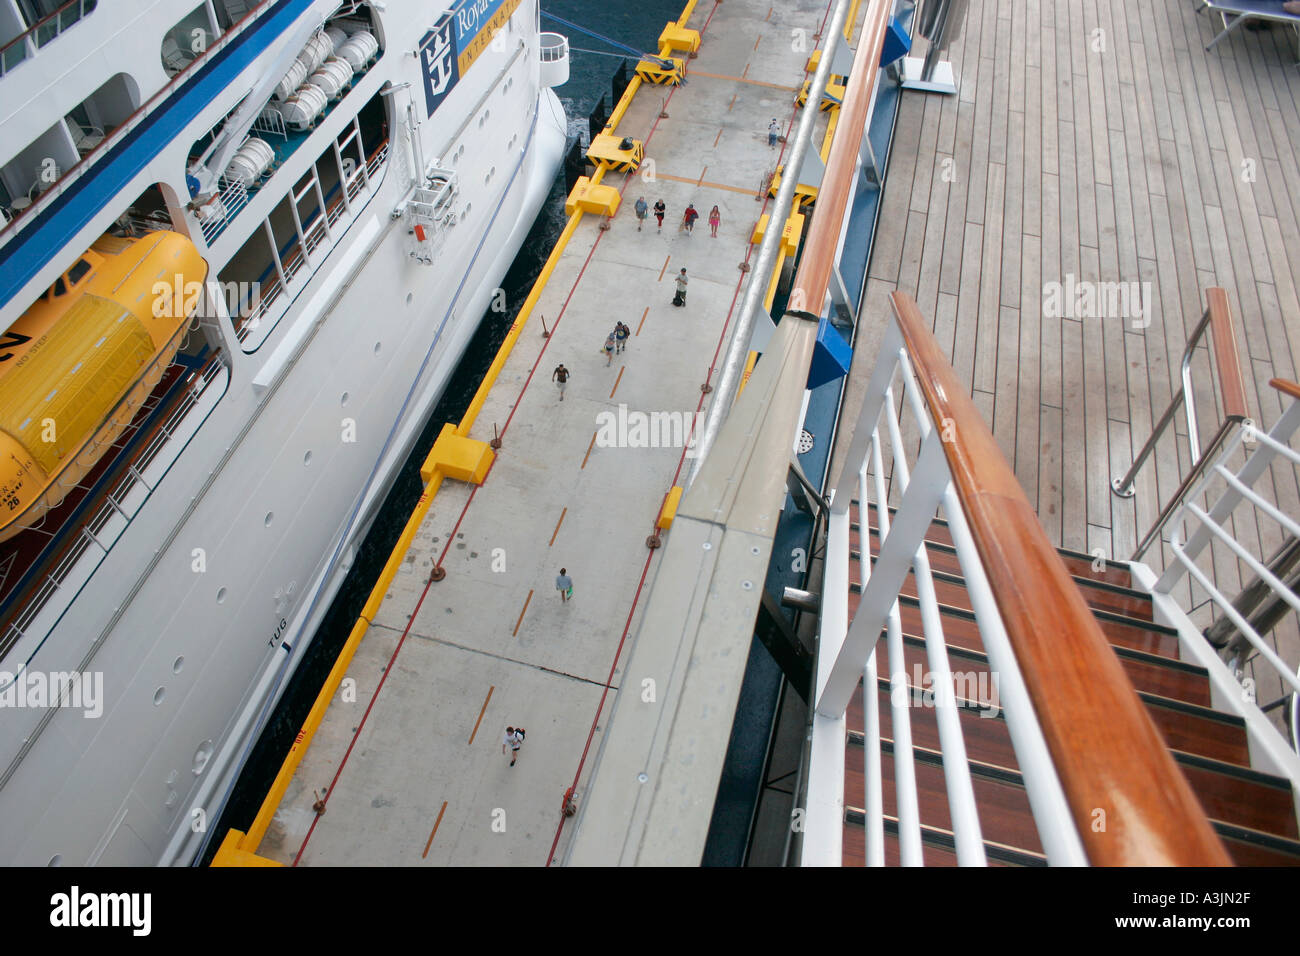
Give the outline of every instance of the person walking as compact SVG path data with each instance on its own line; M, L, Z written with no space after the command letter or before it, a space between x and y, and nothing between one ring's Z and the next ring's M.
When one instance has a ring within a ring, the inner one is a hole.
M658 227L657 232L661 232L664 218L666 213L666 205L661 198L654 205L653 212L658 222Z
M699 218L699 213L692 204L688 204L683 216L683 226L689 235L693 230L694 223Z
M561 568L559 574L556 579L556 589L560 592L562 603L565 603L572 594L573 584L572 580L567 574L567 569Z
M721 219L719 207L716 204L709 213L708 221L711 229L711 235L716 238L718 226L720 225Z
M616 353L623 353L627 341L630 336L630 328L620 321L616 325L615 329L616 345Z
M648 205L643 197L639 197L635 204L635 214L638 221L638 231L642 231L643 224L648 215Z
M511 768L515 765L518 753L525 738L525 729L508 726L503 737L503 754L508 752L511 758L510 763Z
M552 380L556 382L560 396L559 400L562 402L564 398L564 394L569 374L569 370L561 363L553 370Z
M676 289L676 293L672 304L679 307L685 305L687 286L689 281L686 274L686 269L682 268L675 279Z
M608 335L603 347L604 351L607 356L607 367L612 363L612 359L616 346L616 333L612 331Z
M777 120L774 117L768 127L768 139L770 148L774 148L777 144L779 138L780 128Z

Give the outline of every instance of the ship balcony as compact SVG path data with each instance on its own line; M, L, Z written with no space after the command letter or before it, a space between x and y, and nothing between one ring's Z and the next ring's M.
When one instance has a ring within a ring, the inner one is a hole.
M569 56L569 46L567 38L558 33L542 32L539 37L540 45L539 57L540 63L540 73L539 82L544 87L554 87L562 85L568 81L570 73Z
M95 9L98 0L69 0L48 15L38 20L21 32L5 41L0 48L0 78L4 77L21 62L37 57L39 51ZM10 22L0 26L0 36L13 33L12 27L22 25Z

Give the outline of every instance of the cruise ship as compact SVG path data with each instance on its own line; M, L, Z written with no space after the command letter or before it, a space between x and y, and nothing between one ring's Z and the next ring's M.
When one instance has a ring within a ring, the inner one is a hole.
M189 864L202 848L249 747L301 659L399 467L405 460L547 195L565 148L567 118L552 88L568 79L568 44L541 30L539 0L463 0L423 3L346 0L155 0L125 4L81 0L0 2L0 349L0 710L0 862L12 865Z

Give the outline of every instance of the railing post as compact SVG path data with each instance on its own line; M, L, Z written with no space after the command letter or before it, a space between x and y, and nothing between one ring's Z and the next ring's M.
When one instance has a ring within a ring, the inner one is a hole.
M866 662L883 629L887 617L948 485L948 471L939 430L932 428L924 441L912 476L888 536L881 543L879 556L843 643L828 674L818 689L816 711L830 718L843 713L861 679Z
M854 492L857 478L857 463L866 461L869 445L878 423L886 392L898 368L898 357L903 345L902 337L896 323L890 322L885 330L875 366L865 390L849 448L842 458L842 469L832 497L832 511L846 513ZM860 504L865 508L865 500Z
M1252 487L1274 460L1276 453L1270 446L1256 448L1236 475L1239 481L1247 487ZM1300 401L1293 401L1268 433L1280 442L1286 442L1300 424ZM1221 525L1242 500L1242 494L1233 487L1228 486L1209 512L1209 518ZM1211 538L1211 532L1203 525L1198 525L1182 548L1186 561L1194 562ZM1175 561L1161 574L1154 587L1155 591L1168 595L1186 571L1186 566L1181 562ZM1245 441L1244 433L1239 440ZM1226 446L1225 457L1230 446Z

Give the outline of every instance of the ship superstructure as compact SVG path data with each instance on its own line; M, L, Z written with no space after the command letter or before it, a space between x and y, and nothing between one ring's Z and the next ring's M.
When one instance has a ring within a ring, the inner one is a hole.
M6 4L0 24L0 205L4 210L0 244L0 362L21 363L51 333L74 343L41 352L62 381L81 383L101 337L87 322L86 288L109 289L95 313L107 329L117 314L168 314L180 329L178 341L137 360L150 376L107 380L94 370L95 420L80 426L96 448L71 471L60 466L74 448L47 453L51 472L68 478L0 544L0 859L14 865L187 863L202 845L249 744L304 652L375 513L537 213L559 163L567 121L551 88L568 78L563 39L540 32L538 0L464 0L451 4L211 0L121 5L75 0L66 4ZM165 241L192 254L185 269L149 259L147 287L100 281L130 249ZM61 308L46 333L29 331L33 310ZM68 706L96 681L103 691L98 708ZM142 352L144 339L120 332L121 350ZM6 494L10 512L30 504Z

